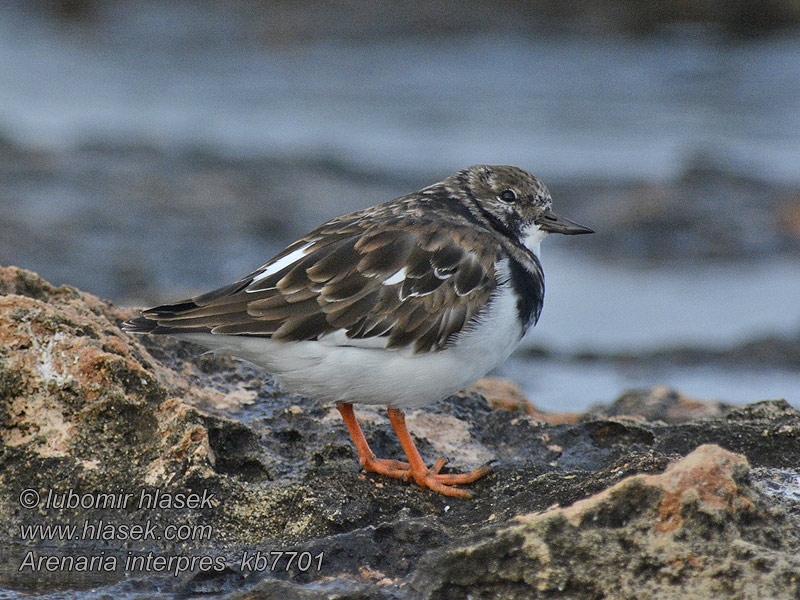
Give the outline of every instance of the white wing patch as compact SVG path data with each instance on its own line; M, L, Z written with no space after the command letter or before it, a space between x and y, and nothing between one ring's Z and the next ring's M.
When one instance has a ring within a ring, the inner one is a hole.
M407 272L407 268L403 267L388 278L382 282L382 285L390 286L404 281Z
M263 271L253 278L253 283L261 280L281 270L299 260L308 254L308 251L315 242L310 242L272 263L268 265Z

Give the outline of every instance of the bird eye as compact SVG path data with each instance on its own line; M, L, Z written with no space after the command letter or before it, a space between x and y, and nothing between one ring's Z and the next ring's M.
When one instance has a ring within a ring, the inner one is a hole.
M501 193L500 198L503 201L509 203L516 201L517 197L515 192L512 190L506 190Z

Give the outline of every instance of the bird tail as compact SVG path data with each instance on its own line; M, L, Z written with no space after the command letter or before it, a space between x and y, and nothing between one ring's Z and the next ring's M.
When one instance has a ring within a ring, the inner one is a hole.
M195 302L190 300L173 304L159 306L142 311L139 317L123 322L123 330L129 333L138 334L171 334L189 332L195 332L199 329L191 327L170 326L163 324L159 321L178 318L188 311L198 308Z

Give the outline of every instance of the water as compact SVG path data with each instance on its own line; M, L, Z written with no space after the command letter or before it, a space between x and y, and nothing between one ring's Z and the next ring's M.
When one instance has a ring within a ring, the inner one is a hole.
M575 253L548 253L545 247L543 255L547 286L545 305L540 322L526 336L521 347L540 347L556 353L556 357L541 361L515 355L495 373L510 378L520 384L529 399L546 411L581 411L596 403L604 403L616 397L622 390L666 385L698 399L722 400L734 404L780 398L800 407L800 372L774 367L731 365L661 366L642 363L617 367L610 363L593 364L574 360L569 356L586 351L597 353L644 352L672 347L705 348L710 349L732 347L754 338L796 336L800 326L800 262L773 260L748 264L674 265L667 269L633 269L592 262Z
M660 269L638 269L595 262L582 256L578 242L566 252L549 255L544 247L542 261L546 275L546 294L545 305L539 324L526 336L525 343L562 352L592 352L644 351L673 346L717 348L739 344L749 339L768 336L789 337L800 332L800 262L782 258L749 263L674 264Z
M755 369L708 367L710 366L652 368L645 365L623 368L602 364L593 365L561 360L529 360L513 356L494 374L509 378L519 384L528 399L540 409L551 412L582 412L596 404L607 404L625 390L649 388L662 385L675 389L692 398L702 400L718 400L737 405L770 399L783 399L800 408L800 374L781 369Z
M663 179L677 175L689 154L707 152L757 177L800 183L800 113L797 102L800 92L800 36L794 34L731 46L702 30L677 30L659 39L642 40L504 36L397 39L383 44L334 41L270 46L244 43L235 36L236 24L218 19L211 28L187 6L166 8L158 4L142 3L114 12L103 35L76 37L8 9L0 13L0 130L21 140L46 146L65 147L85 139L144 140L167 147L204 146L238 155L260 154L287 157L329 156L369 170L442 173L477 162L520 164L546 176Z
M92 138L111 143L148 142L168 150L202 147L240 157L330 158L361 171L432 177L478 162L519 164L549 179L667 180L677 175L691 155L703 152L748 175L768 181L800 184L800 35L795 33L738 44L726 43L703 29L676 30L651 39L493 36L399 39L380 44L369 42L251 43L236 37L236 20L206 24L186 5L166 7L158 3L141 3L112 12L104 31L81 36L9 9L0 12L0 131L23 144L63 151ZM581 255L579 243L544 256L548 292L542 320L525 342L559 352L641 350L679 345L725 347L765 333L792 335L800 328L800 265L781 259L711 266L696 263L645 270L597 263ZM790 372L703 367L619 372L610 367L555 360L531 363L515 358L500 371L513 376L543 409L578 410L595 401L610 401L626 388L668 383L691 395L741 402L779 395L800 403L800 376ZM64 199L45 198L25 208L54 219Z

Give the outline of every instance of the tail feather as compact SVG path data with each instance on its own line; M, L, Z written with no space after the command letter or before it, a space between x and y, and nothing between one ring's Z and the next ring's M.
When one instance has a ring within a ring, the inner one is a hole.
M192 333L210 333L214 327L221 325L239 324L252 320L246 308L254 298L238 295L252 279L246 278L235 283L193 298L171 304L167 304L143 310L139 317L125 322L122 328L127 332L137 334L169 334Z
M168 321L178 318L187 311L199 308L193 301L185 301L179 303L164 305L142 311L141 316L124 322L123 327L124 331L135 334L169 334L198 331L197 327L174 327L167 325Z
M123 323L123 330L129 333L139 334L152 333L159 327L157 322L142 316L129 320L128 320Z

